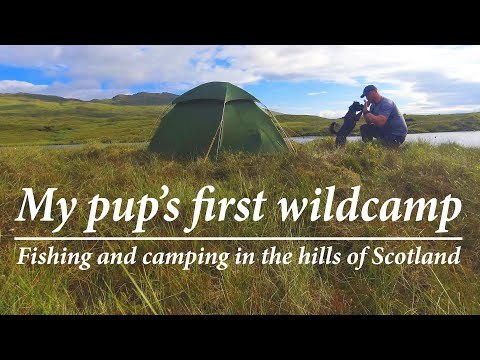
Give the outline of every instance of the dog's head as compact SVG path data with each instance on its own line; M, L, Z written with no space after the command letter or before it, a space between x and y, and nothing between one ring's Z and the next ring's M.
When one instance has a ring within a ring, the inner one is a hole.
M364 107L365 106L361 104L357 101L354 101L352 105L349 106L349 110L355 112L362 111Z

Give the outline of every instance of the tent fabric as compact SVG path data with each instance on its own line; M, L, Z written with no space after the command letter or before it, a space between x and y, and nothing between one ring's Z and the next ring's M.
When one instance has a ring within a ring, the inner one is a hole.
M287 145L271 118L261 109L256 104L257 99L242 89L228 83L213 82L205 84L193 89L176 99L175 105L172 110L165 115L153 136L148 149L151 151L175 157L184 157L213 156L222 150L231 151L243 151L255 153L272 153L288 151Z
M222 116L223 108L223 103L218 101L204 101L200 102L191 102L178 104L169 112L165 116L162 120L150 143L149 148L150 151L172 155L190 155L206 153L209 147L218 127Z
M269 116L257 106L251 102L243 101L235 101L237 102L227 104L225 109L224 120L224 124L222 134L222 140L223 148L227 150L238 150L262 153L270 153L283 151L286 146L285 142Z
M223 102L227 102L237 100L249 100L257 102L260 101L244 90L232 84L224 82L210 82L196 87L188 91L174 100L171 104L176 104L193 100L218 100Z

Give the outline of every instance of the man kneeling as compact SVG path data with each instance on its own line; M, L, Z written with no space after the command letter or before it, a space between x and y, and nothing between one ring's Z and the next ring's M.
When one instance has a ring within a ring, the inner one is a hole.
M384 146L391 147L398 147L404 142L408 131L405 120L395 103L391 100L380 95L377 89L374 85L369 85L364 88L361 98L366 97L364 105L363 114L366 124L359 126L363 142L371 141L376 137ZM367 109L370 105L370 110Z

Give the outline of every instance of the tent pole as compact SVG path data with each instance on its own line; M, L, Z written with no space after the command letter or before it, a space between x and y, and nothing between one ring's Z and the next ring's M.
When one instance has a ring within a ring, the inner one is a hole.
M217 150L215 160L217 160L219 151L223 137L223 131L224 119L224 115L226 103L227 94L225 94L225 97L223 107L222 115L219 127L221 127L220 132L217 148Z
M216 138L221 126L221 122L220 122L218 127L217 128L216 132L210 144L209 148L205 157L204 161L205 163L208 157L214 142Z

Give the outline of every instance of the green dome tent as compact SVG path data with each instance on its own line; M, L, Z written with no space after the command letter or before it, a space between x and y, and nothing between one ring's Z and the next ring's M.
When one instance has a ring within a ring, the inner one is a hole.
M226 82L209 82L194 88L175 99L171 104L175 106L165 115L153 136L147 150L171 156L210 156L217 154L220 150L245 151L256 153L275 153L293 149L292 145L284 140L282 135L287 136L272 113L267 109L269 115L256 105L261 102L245 90Z

